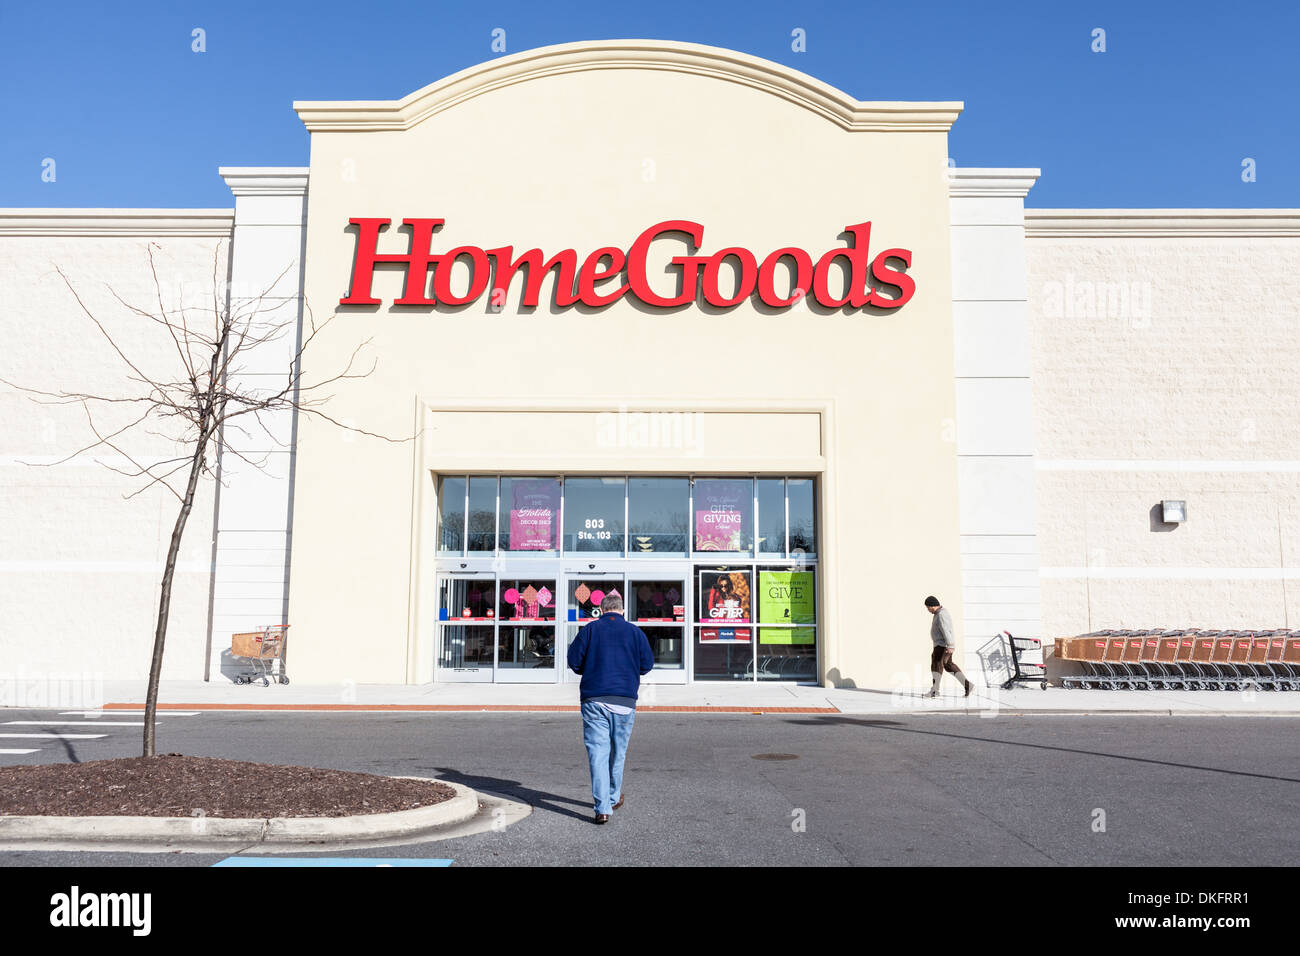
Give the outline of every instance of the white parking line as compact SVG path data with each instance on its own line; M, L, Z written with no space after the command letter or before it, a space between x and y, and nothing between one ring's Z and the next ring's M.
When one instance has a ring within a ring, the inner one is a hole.
M0 754L13 755L24 755L38 752L38 749L16 749L0 748Z
M0 733L0 738L45 739L99 739L109 736L106 734L81 734L73 733L69 734L59 733Z
M4 721L2 725L32 725L47 726L51 725L100 726L144 727L143 722L111 721L90 720L86 721L54 720L41 721L35 720Z

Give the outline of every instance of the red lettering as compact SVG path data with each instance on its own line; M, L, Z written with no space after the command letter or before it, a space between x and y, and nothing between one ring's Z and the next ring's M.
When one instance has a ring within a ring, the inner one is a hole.
M434 289L436 301L449 305L462 305L472 302L482 294L489 280L489 265L486 252L478 247L470 246L462 246L454 249L439 258L434 275ZM451 291L450 284L452 268L456 259L461 256L468 256L472 260L469 286L464 296L457 296Z
M594 307L610 304L624 295L629 290L629 284L625 283L612 292L605 294L596 293L595 283L617 276L624 266L626 259L624 252L616 247L603 247L590 254L584 262L578 275L578 299L586 305ZM610 260L610 264L604 271L600 270L600 261L607 256Z
M705 261L702 284L705 300L711 305L721 308L731 307L740 303L751 295L757 282L758 266L755 256L748 250L740 247L731 247L719 251ZM734 294L729 298L723 297L718 287L718 277L720 268L727 257L734 257L740 262L740 276Z
M880 295L878 290L873 290L867 300L867 304L887 309L899 308L911 299L915 291L915 281L900 270L895 270L888 267L887 260L892 258L901 260L906 268L910 268L912 263L912 254L910 250L898 248L884 250L873 260L871 268L872 274L878 282L898 289L899 295L891 299Z
M826 251L816 262L800 247L783 247L772 252L760 263L749 249L729 246L709 256L698 255L705 227L690 220L664 220L642 231L625 254L619 247L604 246L591 253L578 265L577 251L567 248L548 259L535 247L515 257L512 245L487 250L467 244L438 255L431 251L433 233L445 223L439 218L403 219L402 224L412 230L409 250L403 254L378 253L379 234L391 224L390 218L350 218L359 231L350 289L339 305L380 305L372 291L375 266L394 263L407 269L403 295L392 304L417 306L464 305L477 300L490 285L492 307L498 311L505 303L512 280L522 268L525 272L521 302L523 307L537 308L546 276L554 274L554 305L564 308L579 302L593 308L610 305L629 293L649 307L672 308L695 303L702 290L706 304L722 309L734 307L755 294L771 309L795 306L809 295L825 308L874 306L883 309L898 309L912 298L917 287L906 271L912 264L912 251L894 247L870 258L871 221L845 226L846 244ZM680 280L680 293L670 296L656 293L648 273L651 247L657 238L683 238L690 254L671 257L664 275ZM848 281L843 295L832 294L829 277L839 258L848 264ZM777 293L775 274L783 259L793 263L793 280L788 296ZM464 295L452 291L452 272L459 259L466 259L471 271ZM739 264L734 291L725 296L720 287L720 273L729 258ZM596 286L617 278L625 269L626 282L603 293ZM432 295L428 292L432 268Z
M791 305L799 301L807 294L813 275L813 266L810 255L804 250L793 247L785 247L772 252L763 262L758 271L757 289L761 300L767 305L773 307L782 307ZM789 298L782 298L777 295L774 285L774 273L778 262L785 257L794 258L796 265L796 278Z
M674 298L668 298L657 295L650 286L646 272L648 250L654 239L663 234L677 232L687 234L696 250L702 242L703 228L701 224L683 220L669 220L651 226L640 235L629 250L627 258L628 283L633 294L647 305L663 307L674 307L694 302L697 296L696 280L698 265L703 260L698 257L674 257L671 263L683 265L683 288L681 294Z
M836 308L848 304L855 308L861 308L867 303L869 296L868 278L869 242L871 223L866 222L845 227L852 237L847 248L836 248L829 251L820 258L815 268L812 289L815 300L825 307ZM829 270L836 257L844 257L850 262L850 275L847 294L841 298L832 297L828 286Z
M544 262L542 250L532 249L522 253L518 259L512 261L513 247L507 246L487 251L495 258L496 268L493 285L494 294L499 291L504 299L514 275L522 265L527 268L524 292L521 304L526 307L536 307L539 302L541 285L547 272L556 269L555 290L555 304L560 307L568 307L577 301L573 288L577 264L577 256L574 250L564 250Z
M427 297L428 270L440 258L431 253L433 231L444 223L444 219L404 219L402 224L412 226L410 246L408 254L379 254L377 250L378 234L392 222L390 218L353 218L348 221L359 227L357 246L352 278L348 295L340 300L340 305L378 305L382 301L372 297L373 270L377 263L404 263L408 269L404 295L393 303L405 305L435 305L436 301Z

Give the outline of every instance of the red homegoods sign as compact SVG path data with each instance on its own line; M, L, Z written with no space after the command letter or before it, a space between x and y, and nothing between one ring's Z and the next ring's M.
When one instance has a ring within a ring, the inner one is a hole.
M391 304L409 306L466 305L480 298L492 285L491 305L503 307L512 278L523 270L522 306L537 307L545 275L555 273L555 304L563 308L577 303L600 308L629 295L649 306L669 308L694 304L702 293L706 303L721 308L736 306L756 294L763 304L777 309L794 305L806 296L825 308L899 308L912 298L916 283L903 271L911 266L912 252L905 248L887 248L872 258L869 251L870 221L844 227L850 239L815 258L800 247L781 247L760 260L749 249L728 246L710 254L673 256L671 273L651 277L647 272L648 251L656 240L686 237L697 252L703 244L704 225L687 220L666 220L644 229L627 250L612 246L597 248L580 261L576 250L565 249L548 258L536 247L515 255L512 245L489 249L466 245L438 253L432 251L433 233L445 220L430 218L402 219L412 231L408 253L378 253L379 233L392 223L388 218L350 218L349 223L360 229L349 291L339 305L382 305L371 293L376 264L400 264L406 268L405 293ZM460 259L471 268L467 287L459 292L452 289L452 267ZM831 270L842 259L850 279L840 295L832 291ZM721 269L730 261L738 278L729 294L722 291L719 280ZM783 261L793 277L786 294L777 291L776 272ZM598 291L596 285L621 278L623 284ZM681 293L663 294L680 277Z

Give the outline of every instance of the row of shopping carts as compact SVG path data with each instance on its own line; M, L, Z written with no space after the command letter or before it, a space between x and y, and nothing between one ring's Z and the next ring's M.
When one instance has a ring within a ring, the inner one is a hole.
M1104 630L1057 641L1057 657L1082 663L1082 673L1062 676L1063 687L1108 689L1261 690L1300 690L1300 630L1279 629L1256 631L1187 629L1183 630Z

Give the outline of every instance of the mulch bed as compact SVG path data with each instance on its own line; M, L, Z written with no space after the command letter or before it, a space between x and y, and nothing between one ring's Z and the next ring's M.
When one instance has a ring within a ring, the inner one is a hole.
M327 769L263 764L214 758L170 754L147 758L142 757L92 761L87 763L0 767L0 815L198 817L224 818L335 817L401 811L440 803L455 796L454 789L444 784Z

